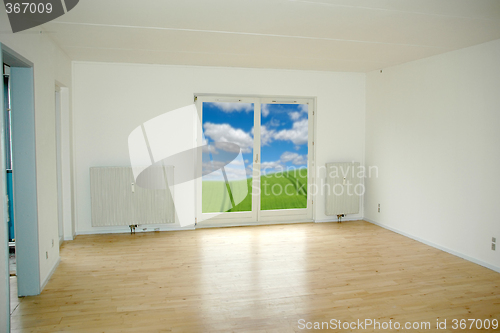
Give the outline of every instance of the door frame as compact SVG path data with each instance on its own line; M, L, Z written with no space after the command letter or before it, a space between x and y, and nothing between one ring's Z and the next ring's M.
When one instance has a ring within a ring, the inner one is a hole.
M315 108L315 100L312 98L303 98L289 97L285 98L269 97L259 99L261 104L308 104L308 189L310 184L314 184L315 176L315 163L314 142L315 128L314 124ZM305 221L312 222L313 218L312 211L313 213L313 194L308 191L307 194L307 208L303 209L294 209L268 210L264 211L259 208L258 213L258 221L263 222L270 222L274 221L287 223L292 221L297 222Z
M234 220L250 224L258 219L257 214L258 201L256 197L252 195L252 210L248 212L214 213L202 213L202 177L196 179L195 183L196 189L196 226L211 225L217 226L229 224L234 224ZM227 102L250 103L254 104L254 127L259 120L260 106L258 98L245 96L232 96L222 95L218 96L210 95L198 95L196 99L196 104L200 125L197 130L197 146L203 146L203 117L202 106L204 102ZM253 157L254 164L260 155L260 135L256 139L254 136ZM196 160L196 167L199 171L202 161L201 150L199 150ZM256 178L256 171L254 167L253 174L252 188L256 188L258 180ZM210 220L210 222L205 222L204 221ZM202 225L198 223L203 223Z
M63 214L62 193L62 157L61 159L62 151L62 147L61 132L62 128L61 121L61 90L60 86L56 82L55 89L55 116L56 122L55 126L56 146L56 164L57 186L57 205L58 215L57 213L58 221L58 226L59 246L63 243L65 230L64 232Z
M40 277L40 259L38 216L37 170L36 157L35 118L34 87L34 64L14 51L0 43L3 58L3 62L10 66L11 103L13 111L11 120L12 126L13 192L13 200L16 243L16 270L18 290L18 296L31 296L40 294L42 288ZM1 167L5 171L4 149L4 139L2 135L2 145ZM2 127L4 117L2 108Z
M0 294L1 298L0 309L0 323L4 323L0 329L10 333L10 276L9 267L8 218L6 196L7 196L6 185L6 177L2 174L0 177L0 191L2 198L0 201L0 215L2 222L2 226L0 226ZM4 96L3 63L3 58L2 45L0 42L0 63L2 66L2 79L0 82L1 87L0 92L0 102L1 106L0 117L0 126L2 135L3 137L4 117L4 98L8 98ZM4 147L4 139L0 137L0 170L5 170Z
M316 155L314 143L316 139L316 121L315 117L316 109L316 97L244 95L217 94L195 94L194 99L198 114L199 121L196 132L196 142L198 147L203 146L203 121L202 102L231 102L254 103L254 140L253 159L254 163L252 187L260 189L260 158L261 154L260 147L261 104L308 104L308 134L308 184L315 184L316 179L315 168L315 161ZM316 193L308 191L307 209L295 209L260 211L260 195L252 195L252 213L242 212L218 213L202 213L202 178L198 177L195 181L195 228L201 228L243 226L296 223L313 222L315 214L314 207L314 200ZM202 161L200 152L196 158L196 168L200 168ZM254 167L257 163L258 168Z

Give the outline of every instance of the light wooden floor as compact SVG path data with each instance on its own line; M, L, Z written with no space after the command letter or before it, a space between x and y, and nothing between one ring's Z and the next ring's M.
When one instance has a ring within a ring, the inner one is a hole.
M365 222L356 222L283 225L212 229L176 232L80 236L74 242L65 242L61 250L61 264L41 295L24 298L12 316L12 332L292 332L299 331L298 320L315 321L371 319L396 322L430 321L435 332L436 319L447 320L450 329L452 319L500 319L500 274Z
M18 306L23 299L24 298L18 298L17 295L18 295L17 290L17 277L15 276L10 276L10 313L12 314Z

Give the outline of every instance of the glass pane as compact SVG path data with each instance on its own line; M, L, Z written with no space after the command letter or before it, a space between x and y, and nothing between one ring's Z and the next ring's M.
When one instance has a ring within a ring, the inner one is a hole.
M262 104L261 113L261 210L296 209L307 207L308 151L308 104Z
M205 145L203 155L202 197L202 213L208 213L225 212L252 211L252 185L253 149L254 105L251 103L203 102L203 132L205 139Z

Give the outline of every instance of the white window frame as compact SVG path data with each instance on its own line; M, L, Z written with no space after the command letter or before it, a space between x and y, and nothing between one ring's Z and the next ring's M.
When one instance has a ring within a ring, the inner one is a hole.
M202 103L207 102L231 102L254 103L254 140L253 159L254 163L252 188L260 188L260 161L261 154L260 147L261 104L308 104L308 184L307 207L303 209L285 209L260 211L260 195L256 195L252 190L252 212L202 213L202 177L197 178L195 182L196 214L197 228L211 227L234 226L312 222L314 217L314 201L315 193L310 193L311 184L315 184L316 177L315 172L315 159L316 155L314 142L315 138L315 119L316 99L312 97L304 97L282 96L277 97L267 96L251 96L233 95L195 94L195 102L201 127L197 126L196 142L199 147L203 145L203 137L202 130L203 118ZM196 168L201 168L202 158L200 150L196 159Z

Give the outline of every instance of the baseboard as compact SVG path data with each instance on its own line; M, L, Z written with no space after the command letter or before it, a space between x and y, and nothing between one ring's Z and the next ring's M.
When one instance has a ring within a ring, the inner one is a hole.
M334 222L338 222L338 219L334 218L329 218L331 219L322 219L314 220L315 223L321 223ZM364 219L361 217L353 217L345 218L346 217L342 218L341 222L354 221L359 221Z
M59 265L61 260L60 257L59 257L57 261L50 271L46 278L44 280L41 285L40 292L41 293L45 287L56 270Z
M240 227L257 226L280 225L288 224L292 224L309 223L314 222L311 220L294 220L290 221L267 221L257 222L235 223L207 223L201 222L197 224L196 229L212 228L233 227Z
M399 230L379 223L373 220L367 218L363 218L363 220L376 225L404 236L435 248L451 254L484 267L500 273L500 267L495 266L482 261L464 254L434 243L407 233Z
M212 224L200 222L196 227L193 225L186 227L159 227L161 231L175 231L192 230L206 228L228 227L247 226L258 226L280 224L310 223L317 223L338 222L337 219L323 219L319 220L308 220L286 221L269 221L257 223L214 223ZM111 234L126 233L130 233L129 227L117 226L115 227L98 227L94 230L78 231L77 230L76 235ZM145 232L150 232L154 231L154 227L148 226L146 231L142 230L141 225L136 229L136 233ZM356 217L342 218L342 222L363 220L363 217ZM73 240L73 238L66 238L63 240Z
M76 232L76 235L83 235L104 234L111 234L126 233L130 233L130 228L122 226L117 226L115 227L97 227L93 230L79 231ZM195 230L194 225L189 226L185 227L173 226L153 226L150 225L146 226L140 226L136 229L136 233L147 232L155 232L154 228L159 228L159 231L176 231ZM143 230L143 228L147 228L147 230Z

